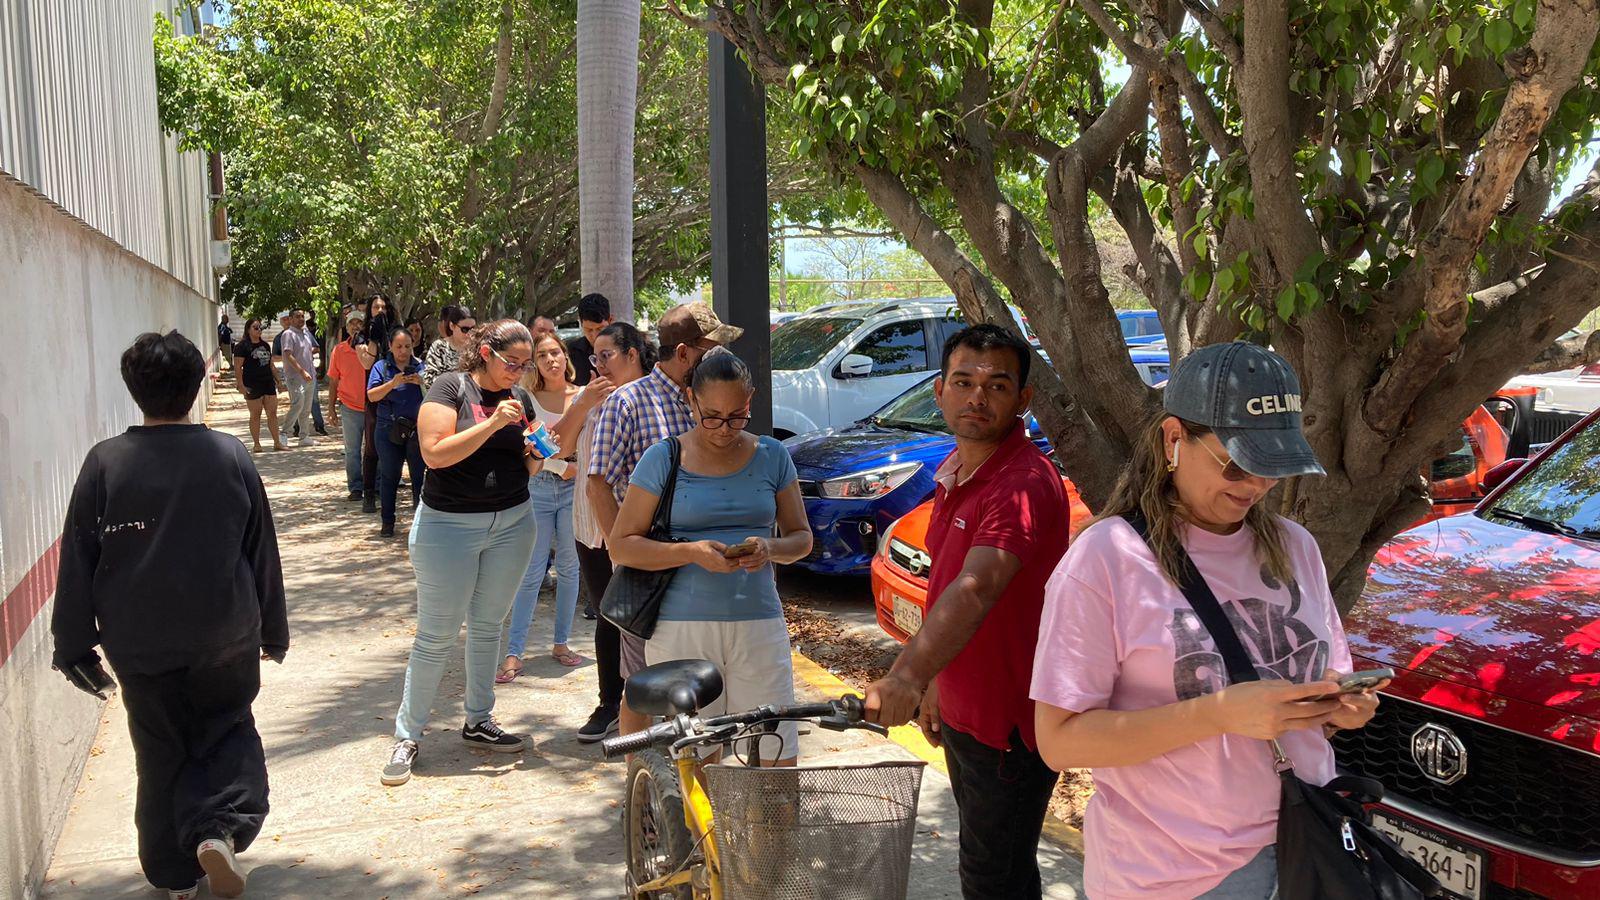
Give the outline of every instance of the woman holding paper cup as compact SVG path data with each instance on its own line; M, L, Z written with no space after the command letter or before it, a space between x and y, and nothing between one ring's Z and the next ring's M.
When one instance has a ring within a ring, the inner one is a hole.
M556 609L551 656L564 666L577 667L584 660L567 646L575 613L579 587L579 565L572 519L576 466L574 462L575 440L565 447L556 435L569 429L561 427L581 389L573 383L575 373L564 344L552 333L535 335L534 369L523 377L522 385L534 397L534 406L530 409L528 441L534 456L543 458L529 484L537 526L535 547L510 612L505 659L496 678L498 683L510 683L520 674L527 638L553 551L556 569Z

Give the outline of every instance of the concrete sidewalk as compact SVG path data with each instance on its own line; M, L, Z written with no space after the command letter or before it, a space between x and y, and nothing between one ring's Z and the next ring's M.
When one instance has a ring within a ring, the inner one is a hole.
M448 895L602 898L621 897L622 874L619 818L623 764L603 761L597 745L580 745L572 735L596 703L594 664L568 670L548 657L552 596L542 599L523 677L498 690L497 716L508 729L533 735L535 746L516 756L470 749L458 739L463 689L460 655L447 672L412 782L400 788L383 788L377 776L387 757L403 674L414 633L414 590L404 538L380 539L377 519L346 500L337 439L314 449L256 455L274 506L289 593L293 646L284 666L266 664L256 712L271 769L272 809L262 836L242 858L251 870L249 896L394 898ZM134 766L123 710L115 698L105 708L99 735L50 869L44 898L154 898L139 869L133 824ZM931 766L925 772L910 897L957 898L955 816L946 778ZM906 749L867 733L820 733L802 739L803 760L825 763L914 758ZM1079 860L1047 843L1041 850L1050 898L1077 898L1081 876ZM247 438L243 403L229 386L220 385L208 420L212 426ZM592 659L592 624L577 620L573 648ZM817 689L800 684L802 695L821 696ZM402 524L411 508L402 502Z

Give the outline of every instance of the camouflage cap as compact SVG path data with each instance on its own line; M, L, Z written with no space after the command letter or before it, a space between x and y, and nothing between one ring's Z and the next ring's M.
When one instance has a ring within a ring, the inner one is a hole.
M666 312L657 323L660 346L664 357L670 354L679 344L696 345L702 338L724 346L736 340L744 333L744 329L723 323L709 305L701 301L694 301L676 307Z

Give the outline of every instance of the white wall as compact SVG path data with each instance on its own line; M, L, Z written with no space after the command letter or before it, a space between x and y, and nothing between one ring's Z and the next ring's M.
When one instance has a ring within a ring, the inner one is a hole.
M0 173L0 318L20 328L0 360L0 428L0 657L0 833L0 898L30 897L43 875L97 726L99 703L71 688L50 666L52 644L49 621L55 573L50 552L60 534L66 501L85 453L95 443L139 421L139 413L120 381L119 356L139 332L177 329L194 340L209 357L215 345L216 306L180 282L65 215L23 185ZM207 379L194 414L198 421L210 392Z
M0 356L0 595L0 899L31 898L39 887L99 722L98 704L51 671L50 605L56 578L54 554L68 496L87 449L140 419L121 382L118 358L137 334L177 328L214 360L217 287L210 266L206 167L201 154L178 154L174 139L162 133L157 115L153 44L154 11L171 13L179 0L0 0L0 321L7 322L6 349ZM196 413L203 411L211 383L206 380Z
M174 0L3 0L0 4L0 169L23 181L118 244L206 294L211 281L208 221L204 216L208 187L201 155L176 153L175 142L158 128L152 36L156 11L173 18ZM195 23L180 16L184 31L193 31Z

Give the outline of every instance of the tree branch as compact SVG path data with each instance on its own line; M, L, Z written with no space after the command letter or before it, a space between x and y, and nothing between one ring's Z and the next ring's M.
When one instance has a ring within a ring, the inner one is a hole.
M1397 435L1417 397L1457 350L1468 327L1468 275L1474 255L1558 104L1581 75L1600 27L1600 11L1595 0L1573 0L1569 3L1540 5L1534 33L1527 47L1507 54L1506 69L1512 80L1502 109L1471 172L1437 224L1419 247L1419 262L1409 270L1397 297L1396 321L1407 322L1418 308L1426 314L1423 322L1369 394L1363 406L1363 417L1374 431L1390 439Z
M1050 35L1057 30L1065 11L1072 0L1060 0L1050 21L1036 42L1030 61L1018 86L1010 93L1011 103L998 130L1005 131L1009 126L1030 85L1044 48Z
M1257 221L1261 224L1260 234L1271 257L1271 265L1281 282L1291 281L1302 262L1320 247L1316 230L1308 214L1294 159L1298 136L1291 129L1288 90L1290 68L1287 0L1252 0L1244 6L1244 64L1239 73L1238 93L1244 146L1250 176Z
M1540 374L1600 363L1600 329L1586 335L1582 334L1563 340L1559 340L1543 351L1523 370L1523 374Z
M887 171L856 163L854 170L867 194L904 236L907 244L924 257L955 294L964 312L975 321L1003 323L1010 327L1013 321L1004 301L988 277L961 250L949 233L937 223L900 179ZM1086 411L1075 402L1052 367L1036 363L1031 381L1037 395L1032 409L1051 434L1066 436L1057 451L1065 459L1092 461L1114 450ZM1073 477L1080 492L1091 506L1098 506L1110 493L1116 474L1114 466L1086 466Z
M1205 0L1182 0L1184 8L1195 18L1214 47L1219 50L1233 67L1238 68L1244 64L1243 53L1237 41L1218 12Z

